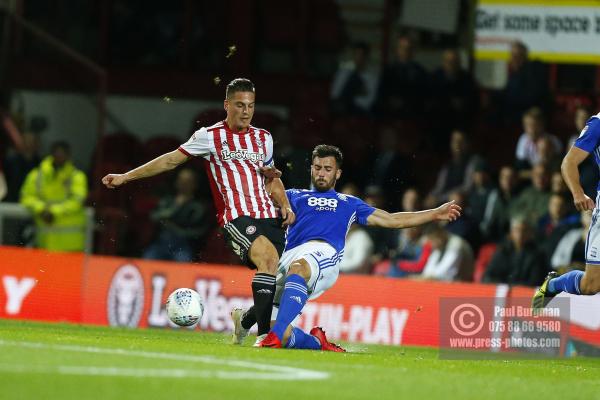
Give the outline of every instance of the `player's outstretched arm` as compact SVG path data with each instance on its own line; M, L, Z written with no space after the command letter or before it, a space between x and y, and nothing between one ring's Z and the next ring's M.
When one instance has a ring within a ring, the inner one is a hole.
M460 206L451 201L440 206L434 209L425 210L416 212L403 212L391 213L377 208L367 219L368 226L376 226L395 229L407 228L424 224L435 221L453 221L460 217L462 211Z
M172 169L185 162L189 157L178 150L163 154L145 164L123 174L109 174L102 178L103 184L108 188L113 189L123 185L130 181L150 177Z
M283 219L283 226L288 226L294 223L296 218L295 214L292 209L285 191L285 188L282 181L278 177L273 179L268 179L267 185L269 194L275 203L279 206L281 211L281 215Z
M563 177L573 196L574 204L578 211L587 210L591 210L595 207L595 202L585 194L580 182L580 178L578 166L588 157L589 153L573 145L564 158L561 165L561 169Z

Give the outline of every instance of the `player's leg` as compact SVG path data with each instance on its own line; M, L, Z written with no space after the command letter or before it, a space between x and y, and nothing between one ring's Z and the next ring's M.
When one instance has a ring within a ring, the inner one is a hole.
M333 248L326 244L310 242L298 247L295 253L299 257L294 257L289 267L280 267L280 271L285 270L286 274L283 292L276 298L280 305L276 310L276 320L270 333L260 345L264 347L284 347L298 349L306 349L336 351L344 350L328 341L323 330L319 328L313 328L309 334L291 325L302 310L307 300L314 299L318 297L335 284L339 274L338 263L340 258ZM282 265L288 258L287 251L282 258ZM309 295L308 299L304 295L305 290Z
M308 288L307 284L310 279L312 274L310 264L304 259L300 259L292 262L290 266L285 280L285 284L280 303L276 321L271 330L276 334L279 339L283 342L285 331L292 322L301 312L308 298Z
M270 330L270 318L275 287L275 274L279 259L279 255L283 250L285 242L285 234L277 219L256 219L244 216L227 223L224 227L228 242L242 261L250 267L257 270L251 285L254 302L253 310L258 326L258 335L264 335ZM234 342L239 344L240 338L234 337Z
M549 273L545 280L535 293L532 302L532 308L537 309L545 307L549 300L559 293L564 292L577 295L592 295L600 292L600 225L598 221L600 210L597 205L592 212L592 218L588 232L585 249L586 267L585 272L578 270L571 271L559 276L554 272Z
M268 333L270 326L272 306L275 293L276 272L279 259L279 255L274 245L266 237L261 235L252 244L249 251L249 257L252 262L258 268L251 284L254 302L254 313L258 329L258 336Z

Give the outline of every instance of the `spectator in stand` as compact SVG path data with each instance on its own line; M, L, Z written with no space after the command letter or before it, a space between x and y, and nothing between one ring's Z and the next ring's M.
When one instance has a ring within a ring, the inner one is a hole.
M515 204L520 192L517 175L513 166L505 166L500 169L498 188L493 190L488 197L484 214L479 226L480 230L485 241L497 242L504 239L509 230L510 220L510 216L515 214L516 210Z
M414 169L411 165L410 160L401 153L398 148L398 132L391 127L383 127L380 134L378 151L370 156L369 164L371 167L370 185L381 188L385 197L386 203L382 205L387 209L396 207L399 202L401 193L409 186L414 183Z
M509 76L505 87L502 93L503 101L503 107L505 118L510 122L516 122L520 118L524 111L533 107L538 107L545 108L548 102L549 94L547 71L546 66L538 62L529 61L528 48L521 42L514 42L511 46L509 65Z
M155 239L144 252L143 257L147 259L169 260L181 262L192 262L195 258L196 244L206 232L209 225L206 220L208 215L207 206L196 198L197 183L198 177L192 169L181 169L178 174L175 183L175 196L166 196L161 199L157 207L151 214L151 219L160 225Z
M453 130L450 140L450 151L451 157L450 161L441 168L434 186L425 203L426 206L434 206L447 200L449 192L457 190L469 191L472 185L474 168L481 159L481 157L470 152L468 139L465 133L459 130Z
M538 139L536 144L538 153L538 159L537 164L541 164L545 166L548 171L552 172L560 171L560 166L562 161L561 154L557 149L555 143L550 136L545 136Z
M597 194L597 186L600 179L599 169L594 160L594 155L591 154L579 165L580 181L586 195L594 200ZM592 113L591 109L585 106L580 105L575 111L574 120L575 133L569 140L567 151L571 148L575 140L579 137Z
M553 250L550 260L551 267L561 275L573 269L585 270L585 249L589 227L592 219L592 211L580 211L580 217L581 227L574 227L563 235Z
M465 122L470 120L472 115L478 110L479 98L477 86L470 73L461 68L459 52L453 48L443 52L441 67L434 71L431 78L431 93L436 94L432 99L432 114L437 117L431 122L435 124L435 135L433 144L436 149L443 152L443 148L438 148L439 145L444 146L448 141L450 133L449 127L465 127Z
M462 208L464 213L460 218L461 222L457 224L458 220L452 221L447 224L445 229L450 233L458 236L464 239L470 244L472 249L477 250L481 243L480 233L478 227L479 221L475 220L471 212L472 212L465 193L461 190L453 190L448 197L448 201L453 201Z
M473 256L473 252L469 244L463 239L456 235L449 233L445 228L438 224L432 224L429 228L427 235L428 240L431 242L432 252L428 258L420 278L427 279L449 281L472 281L474 261Z
M390 277L403 277L416 274L421 274L432 252L432 245L423 234L423 227L414 227L405 229L398 231L396 246L391 252L390 264L386 275Z
M41 160L39 153L39 139L38 135L31 132L24 132L22 136L23 142L22 148L7 155L4 166L7 183L8 191L5 201L10 202L18 202L22 185L28 173L40 164Z
M474 167L473 178L473 184L467 195L467 202L469 206L469 213L471 218L477 223L483 221L486 207L490 196L494 188L491 180L489 166L484 160L480 160Z
M407 36L401 36L396 39L396 44L394 58L391 64L387 65L383 70L377 93L377 99L375 105L375 111L384 116L397 118L414 117L423 113L424 109L424 101L428 86L426 70L418 63L414 59L414 44L411 38Z
M368 271L370 272L370 267L376 264L388 256L390 249L394 247L394 234L392 230L374 226L365 226L364 228L370 237L374 245L373 253L369 261L369 267ZM372 185L365 188L364 201L372 207L383 209L385 208L386 200L382 190L378 187Z
M516 157L516 165L518 170L524 170L522 178L529 178L530 170L532 167L539 164L541 158L538 146L539 141L542 137L550 140L555 149L555 153L560 154L562 151L562 145L560 141L556 136L548 134L545 130L544 119L541 109L537 108L532 108L523 114L522 120L524 132L519 138L517 143L515 155Z
M331 90L331 105L333 114L350 115L369 115L376 97L378 84L378 72L370 68L369 63L370 48L365 42L357 42L351 46L352 56L352 60L341 65L334 77Z
M401 208L403 212L414 212L418 211L422 209L421 195L415 187L410 187L406 189L402 196L401 204Z
M570 198L559 194L551 194L548 206L548 213L540 218L537 227L537 239L540 241L542 250L546 253L548 260L550 258L560 240L566 232L579 225L580 221L580 216L578 212L569 213L568 200Z
M22 187L20 201L33 215L36 226L36 243L39 248L55 251L83 251L85 246L85 234L86 220L83 206L88 193L87 180L85 174L74 166L71 160L69 144L63 141L58 141L51 146L51 155L44 158L40 165L28 174Z
M532 185L524 189L516 200L514 207L514 214L511 216L521 215L526 218L531 226L535 226L541 217L548 212L548 206L551 193L550 190L549 174L546 168L542 165L536 165L532 170Z
M0 202L4 199L8 192L6 177L3 170L5 151L8 147L8 142L9 140L16 149L19 150L23 147L22 136L19 130L10 115L1 108L0 109L0 131L2 131L0 135ZM0 93L0 100L4 101L4 93Z
M7 184L6 180L5 175L2 170L2 166L0 163L0 201L2 201L5 197L7 194Z
M505 283L515 285L537 286L545 276L547 272L545 255L538 247L533 239L532 230L530 225L525 218L517 217L511 219L509 239L508 238L498 247L486 269L482 282L491 283Z
M419 227L416 229L410 228L393 231L393 238L386 266L379 266L383 272L381 274L393 277L402 277L410 274L421 273L431 252L431 245L423 235L423 228ZM411 187L404 192L401 202L401 212L413 212L421 209L420 195L416 188Z
M293 139L293 135L289 126L287 123L280 123L273 132L275 155L276 153L277 166L282 172L288 187L302 188L310 186L310 152L300 146L294 145Z
M554 172L551 176L551 193L562 196L566 199L570 199L570 192L567 185L562 176L561 170ZM573 202L567 200L566 202L567 214L578 214L575 206Z
M357 224L352 224L347 234L345 243L344 256L339 266L341 272L346 273L369 273L371 265L370 262L375 246L373 241L364 226ZM340 191L340 193L357 197L361 197L356 185L350 182L344 185Z

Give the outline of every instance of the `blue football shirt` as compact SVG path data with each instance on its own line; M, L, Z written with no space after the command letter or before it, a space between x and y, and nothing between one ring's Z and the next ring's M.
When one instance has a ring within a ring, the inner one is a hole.
M288 228L286 250L291 249L312 240L322 240L330 244L339 253L344 249L346 235L351 225L355 222L365 226L368 218L376 209L356 197L339 193L332 189L326 192L321 192L314 190L287 189L286 193L296 217L295 223Z
M597 165L600 167L600 112L596 115L591 117L587 122L580 135L573 145L589 153L593 154ZM600 181L597 188L597 190L600 190Z

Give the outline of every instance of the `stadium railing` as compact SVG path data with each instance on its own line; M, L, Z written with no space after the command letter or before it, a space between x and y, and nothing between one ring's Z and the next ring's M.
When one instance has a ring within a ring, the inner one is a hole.
M17 203L6 203L0 202L0 245L5 244L5 232L4 221L8 218L25 221L31 221L32 219L31 213L24 207ZM86 223L85 233L86 235L84 253L91 254L93 250L93 242L95 222L95 209L90 207L85 207Z

